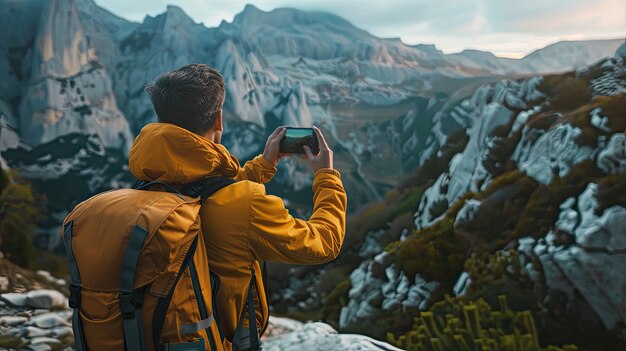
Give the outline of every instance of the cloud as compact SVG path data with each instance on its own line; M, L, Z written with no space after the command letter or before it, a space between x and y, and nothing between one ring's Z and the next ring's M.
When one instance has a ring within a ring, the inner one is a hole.
M454 52L469 48L487 50L508 56L519 56L550 43L565 39L611 38L626 36L626 0L528 0L522 1L500 0L396 0L374 1L350 0L257 0L252 3L265 12L282 7L291 7L306 10L327 11L345 18L358 27L380 37L401 37L406 43L433 43L446 52ZM101 5L126 18L141 22L145 14L156 15L164 11L168 3L175 3L182 8L197 22L201 22L208 26L217 26L223 20L231 22L235 15L243 10L247 0L163 0L138 1L118 0L95 0Z

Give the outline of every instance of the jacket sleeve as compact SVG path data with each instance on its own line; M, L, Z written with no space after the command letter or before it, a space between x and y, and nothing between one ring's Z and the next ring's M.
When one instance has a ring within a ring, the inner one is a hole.
M235 180L248 180L254 182L263 184L269 182L272 178L276 171L276 167L270 164L262 155L258 155L253 159L246 162L244 166L239 169L238 173L235 177Z
M297 264L316 264L326 262L336 258L340 251L344 239L346 227L346 215L347 197L341 181L339 172L331 169L321 169L316 172L313 183L314 199L314 210L308 221L292 217L279 197L265 194L264 186L254 186L250 203L250 228L249 232L251 248L257 259Z

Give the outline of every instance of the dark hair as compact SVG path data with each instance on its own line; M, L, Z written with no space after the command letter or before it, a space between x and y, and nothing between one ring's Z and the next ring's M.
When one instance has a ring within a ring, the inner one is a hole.
M149 94L159 122L169 123L179 126L197 134L203 134L214 126L217 112L221 109L225 99L225 84L223 76L216 70L204 64L190 64L173 71L162 73L154 80L146 84L145 91Z

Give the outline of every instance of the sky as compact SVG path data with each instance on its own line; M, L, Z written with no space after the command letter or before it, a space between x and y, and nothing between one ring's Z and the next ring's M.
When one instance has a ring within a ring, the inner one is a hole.
M376 1L358 0L162 0L130 1L126 0L95 0L97 4L126 19L141 22L146 15L154 16L165 11L167 4L178 5L197 22L213 28L223 20L232 21L235 15L243 10L245 4L250 3L265 11L283 7L330 12L345 18L355 25L379 37L400 37L406 44L434 44L445 53L453 53L468 49L476 49L490 51L499 56L519 58L537 49L562 40L626 38L626 0L380 0Z

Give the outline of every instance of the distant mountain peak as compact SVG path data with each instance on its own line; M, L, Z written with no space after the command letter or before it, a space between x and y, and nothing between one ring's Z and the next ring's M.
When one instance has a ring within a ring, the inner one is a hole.
M242 12L243 13L253 13L264 12L254 5L249 3L250 4L246 4Z
M177 21L178 22L187 22L191 24L195 24L195 23L191 17L180 7L176 5L167 5L166 10L164 14L165 17L169 19L173 19Z

